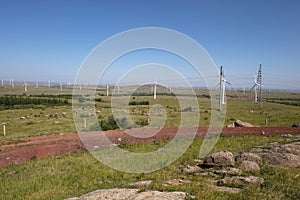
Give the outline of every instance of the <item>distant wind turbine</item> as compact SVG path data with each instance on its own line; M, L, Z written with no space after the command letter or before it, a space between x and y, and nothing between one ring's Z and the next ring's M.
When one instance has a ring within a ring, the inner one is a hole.
M64 90L63 89L61 81L60 84L60 91Z
M25 81L24 83L24 92L27 92L27 87L28 85Z
M106 87L107 91L106 89L107 95L108 97L109 95L109 85L107 85Z
M256 104L258 99L258 97L257 90L259 86L260 88L259 82L258 84L257 79L254 74L254 84L252 88L251 87L250 91L254 90L254 95L255 93L254 100L255 105Z
M153 93L154 95L153 97L156 101L157 95L157 82L155 81L154 86Z
M222 107L222 105L226 104L225 99L225 92L226 84L232 85L231 84L231 83L224 79L224 70L222 66L220 68L220 81L218 85L220 86L220 103L219 107L221 111Z

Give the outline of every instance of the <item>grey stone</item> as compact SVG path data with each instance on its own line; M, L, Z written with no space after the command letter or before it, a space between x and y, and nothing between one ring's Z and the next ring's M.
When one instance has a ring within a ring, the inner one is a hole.
M231 177L226 177L218 181L219 184L224 185L241 185L262 184L264 181L264 179L259 177L252 176L246 177L235 176Z
M105 190L97 190L90 193L84 195L80 197L76 197L67 199L68 200L175 200L173 199L183 200L187 198L187 194L183 192L165 192L153 191L149 191L138 193L138 189L107 189Z
M242 170L241 170L237 168L225 167L227 168L223 168L219 170L211 169L207 170L215 174L219 174L230 175L240 175L242 174Z
M203 164L208 167L217 166L227 167L234 166L235 163L234 158L232 153L228 151L222 151L215 153L206 157Z
M213 189L220 192L228 192L234 194L236 194L242 192L242 189L238 188L234 188L221 186L214 186Z
M245 160L248 161L252 161L258 163L256 164L261 164L262 160L262 158L258 155L254 153L244 152L239 154L235 157L235 161L237 162L241 162Z
M260 171L260 167L259 166L256 162L244 160L245 161L242 161L241 165L241 169L248 172L258 172Z
M140 187L148 186L153 182L150 180L146 180L148 181L141 181L128 184L131 186Z
M265 160L267 165L273 166L276 167L291 168L295 168L300 166L300 157L296 155L292 154L274 153L261 153L260 156Z
M185 200L187 196L186 193L182 192L167 192L151 191L148 191L137 194L128 200L176 200Z
M202 169L198 166L188 166L190 165L186 166L187 167L182 170L187 173L192 173L200 171Z

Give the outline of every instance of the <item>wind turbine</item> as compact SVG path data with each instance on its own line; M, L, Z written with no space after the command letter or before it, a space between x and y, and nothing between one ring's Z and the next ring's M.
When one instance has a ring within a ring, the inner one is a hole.
M254 95L255 93L254 100L254 104L256 104L258 99L258 97L257 90L260 85L259 84L257 81L257 79L254 74L254 84L252 88L251 87L250 91L254 90Z
M36 84L36 88L38 88L39 87L38 82L37 80Z
M49 79L48 84L48 88L52 87L51 86L51 83Z
M28 85L25 81L24 83L24 92L27 92L27 87Z
M232 84L223 78L222 81L222 101L221 102L223 105L226 104L225 99L225 92L226 84L227 84L231 85Z
M63 90L61 81L60 83L60 91L62 91Z
M224 79L224 70L222 66L220 68L220 83L218 84L220 87L220 103L219 107L220 111L222 109L222 105L226 104L225 99L225 93L226 83L230 85L231 85L231 83Z
M109 84L108 86L107 84L106 89L107 96L109 96Z
M4 84L4 82L2 78L2 87Z
M13 80L12 78L11 83L12 88L14 88L14 78Z
M156 100L157 96L157 83L155 80L153 92L154 94L153 98Z

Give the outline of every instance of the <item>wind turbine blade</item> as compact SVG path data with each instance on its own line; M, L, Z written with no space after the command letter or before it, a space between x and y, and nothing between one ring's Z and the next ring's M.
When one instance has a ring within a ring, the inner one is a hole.
M252 91L256 86L256 84L254 84L252 88L249 90Z

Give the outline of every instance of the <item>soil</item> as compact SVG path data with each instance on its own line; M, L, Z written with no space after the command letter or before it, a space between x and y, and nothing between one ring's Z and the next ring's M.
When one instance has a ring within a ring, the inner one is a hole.
M147 128L143 129L134 129L130 130L130 135L121 130L117 130L102 132L84 133L78 134L74 133L55 135L42 136L4 140L0 140L0 167L3 167L11 165L16 165L31 161L31 160L44 158L52 156L57 156L74 152L81 152L87 149L92 149L96 147L97 143L94 136L106 136L111 141L110 145L145 143L151 143L163 141L168 141L175 137L176 133L180 129L176 128L150 129ZM230 136L255 135L264 136L289 134L293 135L300 134L300 127L252 127L250 128L240 127L238 128L224 128L222 132L222 136ZM177 138L182 139L189 138L190 134L195 129L191 128L185 128L180 132L184 133ZM199 127L196 134L196 138L205 136L207 132L207 127ZM150 136L153 131L159 132L156 135ZM84 135L88 137L84 137L84 145L80 138ZM132 137L137 135L140 137Z

